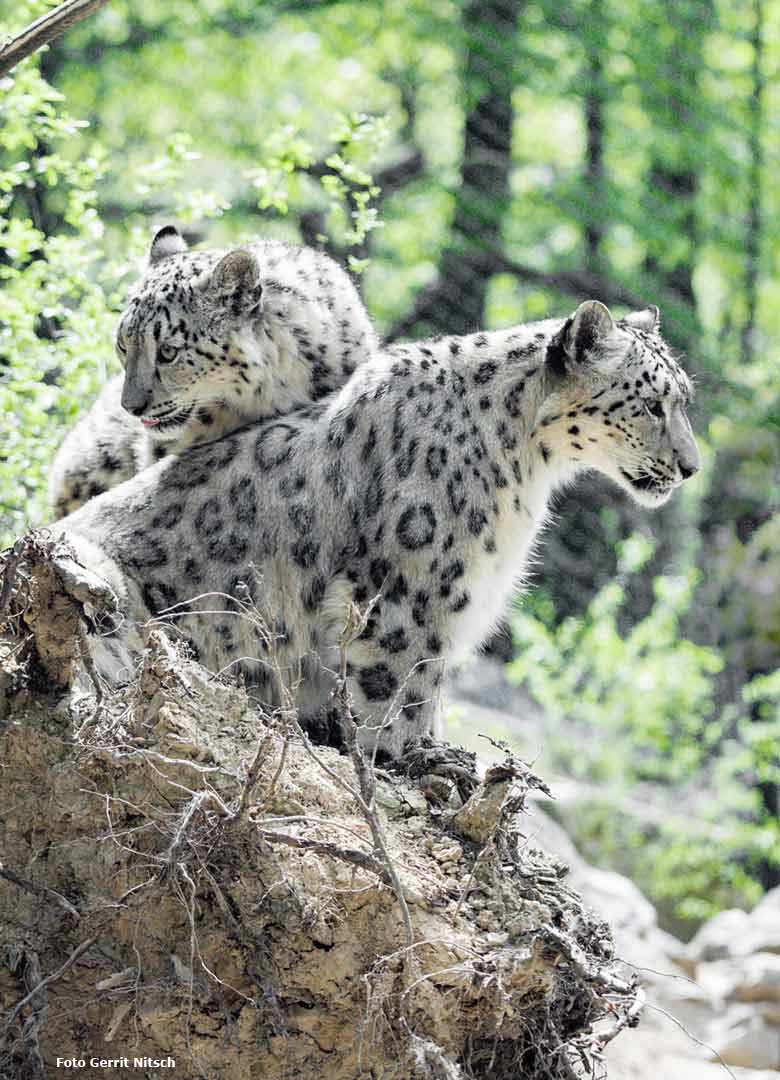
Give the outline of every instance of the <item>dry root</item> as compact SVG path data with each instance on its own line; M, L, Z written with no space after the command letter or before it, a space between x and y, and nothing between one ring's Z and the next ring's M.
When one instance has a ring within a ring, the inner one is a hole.
M107 583L79 563L67 543L52 539L42 530L22 538L10 549L0 555L0 658L14 651L17 663L12 671L6 664L6 684L13 673L17 679L24 673L54 691L66 689L72 685L79 670L84 671L92 682L98 701L103 694L91 655L86 630L117 612L117 598ZM20 653L26 663L19 665Z

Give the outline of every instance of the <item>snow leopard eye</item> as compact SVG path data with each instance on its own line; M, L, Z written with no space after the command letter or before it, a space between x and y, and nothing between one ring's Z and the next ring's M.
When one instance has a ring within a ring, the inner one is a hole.
M643 404L646 412L655 419L661 420L665 419L665 415L663 407L660 401L649 401L645 400Z
M158 361L161 363L171 363L176 358L178 351L174 346L168 344L164 344L159 347L158 356Z
M127 348L124 342L121 337L117 336L115 343L116 350L120 357L123 364L125 360L127 355Z

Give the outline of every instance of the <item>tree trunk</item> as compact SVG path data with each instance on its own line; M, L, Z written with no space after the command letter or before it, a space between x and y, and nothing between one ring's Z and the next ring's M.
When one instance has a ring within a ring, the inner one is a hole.
M511 96L514 83L514 44L523 0L468 0L463 9L461 29L465 45L463 84L466 107L463 153L450 241L442 253L435 283L421 294L412 311L391 329L389 339L408 336L420 337L442 332L461 334L480 328L484 322L484 310L489 277L482 272L482 254L500 252L502 224L508 201L513 110Z
M742 332L742 357L746 364L752 363L756 355L758 289L762 227L761 203L763 160L762 134L764 81L762 71L764 19L763 0L754 0L754 23L751 35L752 55L752 92L749 105L749 127L750 161L748 181L746 234L745 241L745 291L746 317Z
M585 176L588 198L584 231L586 266L591 270L598 268L601 262L601 247L606 217L606 198L604 182L605 84L604 59L607 31L604 6L604 0L591 0L587 25L587 58L585 67L586 87L584 103L586 134L586 161Z
M651 49L642 41L638 64L645 108L652 122L654 135L645 201L646 271L659 279L660 285L693 309L695 305L693 279L697 241L696 199L699 191L701 147L706 122L701 106L700 79L704 63L703 42L714 16L711 0L666 0L648 12L647 35L654 33L653 21L658 23L658 46Z

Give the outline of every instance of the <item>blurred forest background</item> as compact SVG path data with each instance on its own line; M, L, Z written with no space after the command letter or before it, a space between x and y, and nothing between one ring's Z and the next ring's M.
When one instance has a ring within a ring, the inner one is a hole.
M706 460L702 474L658 514L641 512L608 484L588 479L559 501L557 522L545 539L535 585L511 618L515 645L498 642L510 674L548 713L547 740L558 764L597 793L577 816L577 839L589 857L630 874L683 932L725 905L749 905L780 878L780 277L780 189L774 181L780 143L780 0L264 0L115 0L0 82L0 541L46 520L47 467L65 432L116 367L111 335L128 286L138 274L153 227L175 219L192 241L223 245L262 233L322 245L354 272L379 330L391 340L505 325L568 312L591 296L621 312L656 302L668 337L697 377L695 424ZM53 5L31 0L0 0L0 35L12 34Z

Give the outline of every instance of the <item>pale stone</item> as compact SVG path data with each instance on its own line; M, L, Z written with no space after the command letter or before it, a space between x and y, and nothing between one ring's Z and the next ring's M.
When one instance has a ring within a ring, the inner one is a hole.
M726 1001L734 997L745 976L744 971L744 958L730 958L697 964L696 981L714 1000L717 1008L722 1008Z
M741 918L737 916L731 926L724 926L726 937L731 929L733 936L731 946L728 950L728 955L747 955L758 952L780 953L780 887L768 891L752 912Z
M713 1051L728 1064L753 1069L780 1069L780 1028L769 1024L757 1011L747 1018L740 1009L739 1017L734 1023L730 1022L731 1011L715 1023L709 1041Z
M757 1007L759 1012L768 1023L775 1025L780 1026L780 1002L760 1002Z
M750 932L750 916L742 909L730 909L719 913L702 926L695 936L684 950L681 958L695 965L699 963L719 960L743 953L738 943Z
M692 982L684 977L657 978L648 992L648 1001L651 1007L658 1006L663 1009L697 1039L705 1040L715 1015L716 1003L712 996L701 986Z
M743 959L739 984L732 995L736 1000L749 1002L756 1001L767 1001L780 1002L780 955L763 951Z
M751 914L748 930L741 944L746 953L757 952L766 952L780 954L780 910L775 906L774 897L774 889Z
M780 1001L780 956L772 953L757 953L752 955L698 965L696 979L700 986L718 1002L729 1000L745 1002L768 1001Z
M780 886L777 886L766 893L762 899L756 906L751 914L751 918L763 919L766 917L775 919L779 931L780 929Z

